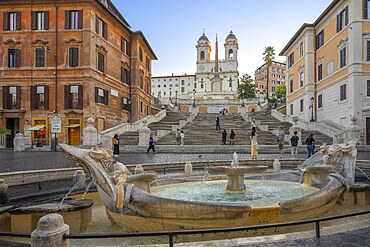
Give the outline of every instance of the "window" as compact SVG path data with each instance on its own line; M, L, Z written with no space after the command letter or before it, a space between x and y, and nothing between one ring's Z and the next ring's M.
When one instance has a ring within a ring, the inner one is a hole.
M104 73L105 71L105 57L102 53L98 52L98 69L99 71Z
M15 68L15 67L19 68L20 66L20 50L18 49L8 49L8 67L11 68Z
M288 68L292 67L294 64L294 52L293 52L289 55L288 60Z
M319 95L318 96L318 108L322 108L323 104L322 99L322 94L321 94Z
M341 13L337 15L337 32L338 32L345 28L344 27L348 25L348 5L344 10L340 12Z
M200 53L200 60L205 60L205 53L206 52L202 51Z
M149 71L150 69L150 60L146 55L146 67Z
M339 62L340 68L342 68L346 66L346 47L342 48L339 52Z
M364 19L370 19L370 0L364 0L364 4L363 15Z
M143 51L141 47L139 47L139 58L142 63L143 61Z
M31 86L31 108L32 110L39 109L48 109L48 104L49 106L48 99L49 98L48 91L48 86Z
M128 99L124 97L122 97L122 110L130 111L129 110L129 101L130 103L129 99Z
M370 97L370 80L367 80L367 96Z
M300 87L303 87L304 85L304 72L300 72L299 75Z
M272 92L273 92L277 91L275 90L275 86L272 86Z
M317 50L324 45L324 30L322 30L316 37L316 50Z
M81 10L68 10L66 11L65 12L65 29L82 29L83 27L83 11Z
M293 115L293 104L291 104L290 107L290 115Z
M132 85L130 83L130 71L129 71L126 69L122 67L121 68L121 82L122 82L128 85Z
M107 35L108 31L107 23L105 22L100 18L96 15L96 33L100 35L105 39L107 39Z
M49 28L49 12L47 11L36 11L38 12L33 11L31 14L31 29L34 30L48 30Z
M340 101L346 100L346 84L342 85L340 87Z
M300 112L303 112L304 105L304 101L302 98L300 101Z
M11 30L9 31L21 30L21 12L4 12L3 15L3 30L6 31Z
M83 86L81 85L65 85L65 109L77 109L82 110L83 108Z
M100 103L103 104L108 105L108 101L109 93L108 91L98 87L95 87L95 101L96 103Z
M181 85L185 85L185 84L184 80L181 80Z
M3 108L6 109L20 109L20 87L18 86L10 86L12 87L7 86L3 86Z
M331 61L327 64L327 74L329 75L333 73L334 71L334 61L333 60Z
M160 86L162 85L158 85L158 88L162 87Z
M140 113L143 113L143 103L144 102L140 101Z
M69 66L72 67L78 67L79 65L79 48L77 47L70 47L69 50Z
M366 61L370 61L370 40L367 40L366 43Z
M121 51L125 54L129 56L130 56L130 48L131 50L130 42L129 42L123 37L121 37Z
M317 76L318 80L318 81L322 80L323 76L323 71L322 64L319 64L318 67L318 76L317 74L318 78Z
M194 89L198 88L197 87L197 83L195 81L194 83Z
M165 84L163 86L165 89L167 85Z
M304 51L304 43L302 42L301 41L299 50L300 58L303 57Z
M166 92L162 93L165 95L163 96L166 96Z
M201 89L205 88L204 87L204 83L201 83Z
M293 93L293 88L294 90L293 85L294 83L292 78L290 81L290 93Z
M45 67L45 48L41 47L35 49L35 67Z
M181 93L184 93L185 92L185 88L183 87L181 87Z

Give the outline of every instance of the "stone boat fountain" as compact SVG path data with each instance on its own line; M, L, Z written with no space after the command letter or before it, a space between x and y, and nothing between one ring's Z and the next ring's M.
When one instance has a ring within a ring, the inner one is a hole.
M223 190L226 194L241 195L241 199L235 203L212 201L212 198L220 194L208 192L208 196L211 201L202 201L193 200L183 197L179 189L183 187L185 192L189 191L186 186L193 186L198 193L200 183L175 184L171 185L178 197L166 197L154 192L166 186L151 188L150 183L156 179L158 175L149 173L133 174L121 163L114 161L110 150L95 148L89 150L81 149L64 144L60 144L61 148L93 177L95 183L100 196L105 205L107 214L110 220L119 225L127 232L138 231L150 231L196 229L234 227L300 220L321 216L331 208L346 188L354 183L354 169L357 151L355 147L356 141L337 145L325 146L318 152L295 170L286 172L266 174L266 183L270 183L278 189L277 180L288 181L289 185L293 185L299 188L311 188L310 192L298 195L294 198L285 199L279 197L274 201L267 198L267 202L257 205L246 200L243 195L244 187L239 188L242 192L227 193L225 186ZM210 172L218 173L229 170L225 168L211 168ZM206 189L219 181L207 181L202 183ZM237 174L239 180L244 175Z

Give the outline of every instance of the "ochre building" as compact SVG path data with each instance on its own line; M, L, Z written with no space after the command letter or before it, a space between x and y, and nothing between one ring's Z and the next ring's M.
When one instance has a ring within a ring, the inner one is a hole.
M33 146L37 142L49 144L51 136L51 121L55 116L62 120L61 133L57 134L58 141L76 145L80 145L82 129L86 124L86 118L94 117L96 126L99 131L124 122L135 121L151 114L151 61L157 59L151 47L141 31L132 31L130 26L110 0L60 0L56 1L36 0L13 1L1 0L0 5L0 21L3 25L0 34L1 47L0 52L0 125L13 131L2 144L12 148L14 135L17 131L24 133L26 137L31 137Z
M255 79L255 84L257 88L259 93L266 95L267 91L267 73L269 73L269 77L268 89L269 97L273 97L275 96L275 92L277 88L280 84L285 84L286 63L275 62L274 60L270 66L268 66L265 64L262 65L256 70L254 75ZM267 67L269 67L269 71L267 71Z

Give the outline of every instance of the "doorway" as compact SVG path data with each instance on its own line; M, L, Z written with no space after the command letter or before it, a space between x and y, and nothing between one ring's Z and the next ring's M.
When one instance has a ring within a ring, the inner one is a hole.
M80 127L78 126L74 127L72 127L68 128L68 135L69 141L69 145L80 145Z
M10 135L6 135L6 148L14 148L14 146L13 139L15 138L15 134L19 132L19 118L6 118L6 128L12 131Z
M370 145L370 118L366 118L366 145Z

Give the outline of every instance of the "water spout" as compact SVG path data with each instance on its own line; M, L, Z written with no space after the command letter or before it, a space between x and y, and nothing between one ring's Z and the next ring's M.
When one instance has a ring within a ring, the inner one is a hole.
M231 163L231 167L235 168L239 167L239 163L238 156L236 152L234 152L233 155L233 159Z
M202 183L206 182L209 178L209 174L208 171L205 171L205 173L202 180Z
M86 189L82 197L82 199L84 199L86 195L89 191L90 187L95 183L93 182L95 181L91 180L87 187L86 188Z

